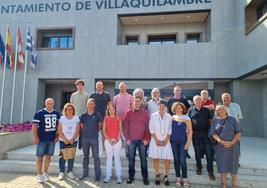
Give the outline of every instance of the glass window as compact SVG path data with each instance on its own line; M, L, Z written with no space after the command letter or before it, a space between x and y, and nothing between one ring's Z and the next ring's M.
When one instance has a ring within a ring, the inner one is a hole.
M126 44L129 45L138 45L139 43L139 41L138 36L126 36Z
M37 33L37 47L40 48L48 48L55 49L60 48L64 49L73 48L73 29L56 29L54 30L38 30Z
M186 39L187 37L186 43L199 43L200 41L200 34L198 33L194 34L187 34L187 36Z
M176 35L150 35L152 36L148 36L148 44L175 44L176 42Z
M267 11L267 2L265 2L265 3L258 7L256 11L257 11L257 20L259 20Z

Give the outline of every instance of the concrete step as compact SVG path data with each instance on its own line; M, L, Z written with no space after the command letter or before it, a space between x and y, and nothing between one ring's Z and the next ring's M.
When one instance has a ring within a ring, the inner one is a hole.
M254 167L251 163L251 165L242 164L241 162L241 166L239 169L239 174L247 175L260 176L266 176L267 178L267 166L258 167ZM21 152L17 150L7 152L6 157L7 155L7 159L12 160L33 161L37 160L34 152L31 153L27 152ZM192 159L187 159L188 170L195 171L196 167L196 163L194 157L190 158ZM76 155L75 159L75 163L80 164L82 163L83 157L82 152L78 149ZM121 156L121 160L122 166L128 167L128 161L126 157L124 152L122 152ZM101 165L105 166L106 162L106 157L102 155L100 155ZM56 151L54 156L52 157L52 161L54 162L58 162L58 151ZM153 160L149 158L148 159L148 167L152 169L153 169ZM136 157L136 166L140 168L140 160L138 154ZM203 168L203 172L207 171L206 170L206 160L202 158ZM214 163L214 170L215 174L217 172L216 163L215 161ZM170 167L171 170L175 170L174 169L173 161ZM90 162L92 165L93 161L92 155L90 158Z
M36 167L34 161L12 160L0 160L0 172L19 173L36 173ZM219 187L220 182L219 181L219 176L220 175L216 174L216 181L210 181L206 173L201 176L195 175L194 171L188 170L188 176L191 183L191 187L205 187L210 188L215 187ZM239 187L244 188L256 187L257 188L266 188L267 180L266 176L244 175L242 174L238 176L239 183ZM58 173L58 163L54 162L51 162L49 173L57 175ZM75 163L74 174L78 177L82 172L82 165L79 163ZM137 167L136 171L135 180L142 180L141 173L141 169ZM174 170L170 170L169 180L174 184L175 178L175 174ZM149 168L149 178L153 184L154 178L154 169ZM122 167L123 178L128 178L128 167ZM89 170L90 176L94 176L93 165L89 165ZM105 166L101 165L102 175L105 176ZM115 174L114 169L113 170L113 174ZM230 179L229 182L230 184Z

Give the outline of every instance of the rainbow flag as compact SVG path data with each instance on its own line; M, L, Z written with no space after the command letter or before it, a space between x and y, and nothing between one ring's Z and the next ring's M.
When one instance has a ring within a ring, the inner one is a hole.
M8 57L7 55L8 60L7 61L8 64L7 65L8 68L12 70L14 67L14 59L13 50L11 46L11 36L9 26L8 26L6 34L6 39L5 44L7 53Z

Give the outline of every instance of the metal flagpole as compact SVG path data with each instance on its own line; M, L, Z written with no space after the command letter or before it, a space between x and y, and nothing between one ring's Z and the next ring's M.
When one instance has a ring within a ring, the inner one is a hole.
M7 54L6 41L5 42L5 51L4 62L3 73L2 84L1 97L0 112L0 123L2 123L2 119L3 103L4 94L5 84L6 70L7 58ZM10 23L7 23L7 29L6 31L7 33ZM4 39L6 40L6 38Z
M25 61L24 69L23 84L22 96L21 111L21 116L20 120L21 124L23 122L24 108L25 95L26 81L27 66L28 60L28 56L27 43L28 31L29 23L31 22L27 21L26 39L25 42L26 46Z
M15 57L14 68L13 72L14 70L13 78L12 93L11 109L10 118L10 124L14 123L13 122L13 117L14 101L15 92L16 78L17 67L18 51L18 28L19 28L17 25L16 40L16 44Z

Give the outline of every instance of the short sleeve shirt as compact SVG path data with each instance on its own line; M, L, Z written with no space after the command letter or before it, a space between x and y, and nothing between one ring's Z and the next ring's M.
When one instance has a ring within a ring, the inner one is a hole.
M75 92L71 94L70 102L74 104L76 112L77 115L79 116L86 112L86 107L87 101L89 97L88 93L84 92L80 93L79 92Z
M57 111L53 110L50 112L45 109L43 109L34 114L33 123L38 124L38 130L37 128L38 137L40 141L54 141L54 140L56 137L57 127L58 121L60 118L60 113Z
M189 109L188 114L188 116L191 118L193 131L209 132L210 124L209 120L213 119L212 118L212 116L208 108L203 107L199 110L194 106L193 106Z
M99 112L102 116L103 117L105 116L106 112L107 105L111 100L110 94L107 92L104 91L100 94L96 92L94 92L90 95L90 99L91 98L95 99L96 105L95 110Z
M77 125L80 121L79 117L75 115L75 116L72 117L74 118L69 119L65 116L61 116L60 120L59 121L62 125L62 131L65 137L70 140L72 138L76 131ZM61 141L64 139L60 138Z
M99 123L103 122L102 121L102 117L100 113L96 111L95 111L90 115L87 113L82 114L82 116L80 118L80 123L84 124L83 125L82 135L82 139L85 140L98 139Z

